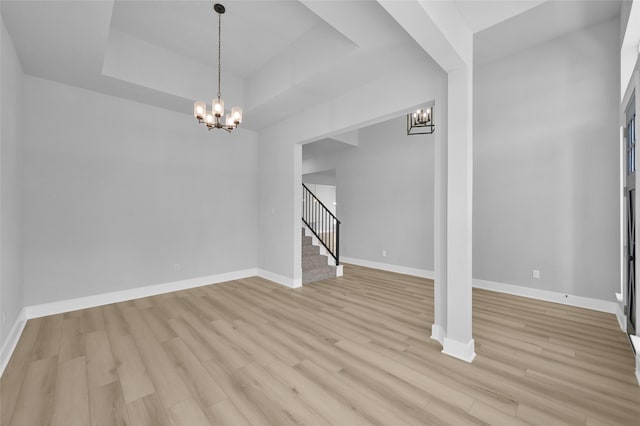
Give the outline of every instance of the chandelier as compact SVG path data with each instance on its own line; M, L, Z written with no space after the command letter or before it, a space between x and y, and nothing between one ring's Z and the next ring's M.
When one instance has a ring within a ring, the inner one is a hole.
M228 133L237 128L242 121L242 108L238 107L233 107L230 113L225 117L224 102L221 97L221 15L225 13L225 7L221 4L216 3L213 8L218 15L218 84L217 97L213 99L211 109L207 110L206 102L198 101L194 102L194 116L200 123L205 125L210 130L215 128L226 130Z
M434 133L435 129L433 118L433 105L425 109L419 109L412 113L407 114L407 135L432 134Z

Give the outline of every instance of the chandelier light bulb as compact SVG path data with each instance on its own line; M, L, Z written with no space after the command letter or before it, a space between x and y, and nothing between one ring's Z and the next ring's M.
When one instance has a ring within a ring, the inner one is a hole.
M200 101L196 101L194 104L194 117L198 120L200 121L205 117L206 113L206 105L204 102Z
M216 117L220 117L225 114L224 113L224 102L222 99L218 98L219 99L214 99L212 102L213 106L213 110Z
M238 124L242 122L242 108L238 107L233 107L231 111L231 116L233 120L233 123L237 125Z

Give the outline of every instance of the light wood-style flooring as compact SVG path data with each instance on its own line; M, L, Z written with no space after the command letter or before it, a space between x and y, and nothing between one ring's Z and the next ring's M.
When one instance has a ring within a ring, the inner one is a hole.
M613 315L474 289L474 334L477 356L472 365L441 354L441 346L429 337L433 316L433 286L429 280L347 265L344 276L291 290L257 277L37 319L29 321L1 381L1 422L2 426L49 425L79 426L126 425L355 425L368 424L393 425L467 424L516 425L640 425L640 388L635 381L632 352Z

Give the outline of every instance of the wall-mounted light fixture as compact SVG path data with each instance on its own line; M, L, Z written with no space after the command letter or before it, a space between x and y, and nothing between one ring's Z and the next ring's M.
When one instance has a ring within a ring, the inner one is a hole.
M412 113L407 114L407 135L433 134L435 130L434 119L434 107L432 104L431 106L423 109L419 109Z

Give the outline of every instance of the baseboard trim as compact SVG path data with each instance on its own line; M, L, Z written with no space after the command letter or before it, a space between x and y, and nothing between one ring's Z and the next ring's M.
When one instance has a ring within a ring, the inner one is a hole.
M433 325L432 323L432 333L431 338L437 341L442 345L444 345L444 339L446 334L441 326L434 323Z
M0 376L1 376L13 353L26 324L29 319L36 318L100 306L162 294L251 277L259 276L290 288L302 287L301 280L295 280L256 268L242 270L188 279L172 282L129 289L89 296L34 305L23 307L0 351Z
M472 282L473 287L487 290L556 303L615 314L619 308L619 303L611 301L602 300L532 288L516 285L496 282L478 279L473 279ZM435 279L435 273L431 271L377 262L368 260L346 257L341 257L341 261L345 263L393 272L425 278L431 279ZM626 331L626 320L619 325Z
M474 359L476 355L475 350L475 344L473 339L466 343L461 342L454 340L445 337L443 343L443 348L442 353L456 358L466 362L471 363Z
M0 351L0 377L1 377L15 349L23 331L27 321L26 310L24 307L18 315L15 322Z
M345 257L341 257L340 260L345 263L377 269L424 278L431 279L435 279L435 273L432 271L408 267L383 263L368 260Z
M302 279L294 279L277 274L270 271L265 270L261 269L257 269L257 274L258 276L276 283L290 288L297 288L302 287Z
M633 345L635 353L635 366L636 364L635 376L639 385L640 385L640 336L632 335L630 335L631 344Z
M546 301L556 303L588 309L615 314L617 309L616 302L589 298L561 293L509 284L477 279L473 279L473 287L487 290Z
M627 319L624 313L624 306L623 295L620 293L615 293L617 303L616 304L616 317L619 325L622 331L625 332L627 331Z
M237 271L194 278L172 282L129 289L89 296L34 305L25 307L27 319L35 318L83 309L115 303L187 289L255 276L257 275L257 268Z

